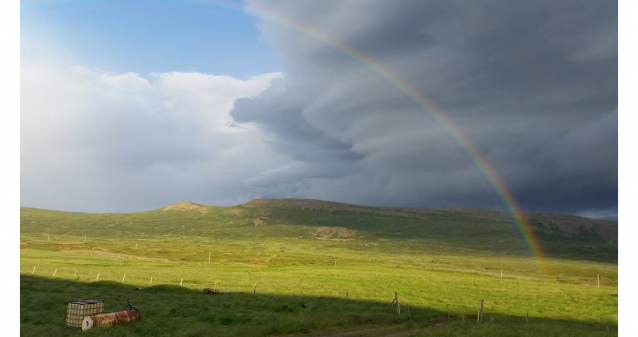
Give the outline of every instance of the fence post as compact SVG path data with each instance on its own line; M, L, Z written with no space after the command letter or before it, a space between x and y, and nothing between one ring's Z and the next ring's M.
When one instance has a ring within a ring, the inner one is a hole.
M529 311L527 311L526 316L526 324L525 322L526 326L528 323L529 315Z
M122 279L121 283L124 283L126 274L124 274Z
M36 269L36 267L33 267L32 273L30 274L34 274Z
M256 294L256 289L257 283L255 283L253 289L253 294Z
M180 286L182 286L183 282L183 278L181 278L180 282Z

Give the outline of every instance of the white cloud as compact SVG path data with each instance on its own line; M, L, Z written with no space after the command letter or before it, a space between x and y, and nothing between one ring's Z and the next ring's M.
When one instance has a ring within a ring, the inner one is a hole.
M283 165L285 159L271 151L265 141L267 137L258 128L236 123L229 114L236 99L257 97L273 80L283 76L279 73L269 73L242 80L227 76L197 73L158 73L146 78L132 72L117 74L77 67L64 67L49 63L23 61L21 70L21 205L84 211L130 211L157 207L180 199L219 204L232 204L254 197L248 190L242 188L246 181L273 166Z

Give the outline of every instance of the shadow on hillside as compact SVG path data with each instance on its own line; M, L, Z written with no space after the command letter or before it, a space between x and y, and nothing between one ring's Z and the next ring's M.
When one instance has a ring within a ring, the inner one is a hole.
M459 308L449 307L452 312L449 323L447 313L414 306L402 306L401 316L390 303L351 299L346 303L345 298L249 293L229 293L217 295L207 295L202 292L177 286L161 285L140 289L135 286L113 282L102 282L86 283L67 280L21 275L20 304L21 336L203 336L260 336L293 334L300 335L310 335L327 331L323 336L330 336L329 331L339 331L373 326L394 326L407 334L432 328L436 325L438 329L465 329L450 331L450 335L463 335L476 324L476 313L465 312L466 322L461 323ZM79 328L69 328L65 326L66 306L68 302L80 299L93 299L104 300L104 313L126 310L128 297L141 312L142 321L117 326L112 328L98 328L83 334ZM525 325L525 317L498 315L486 311L484 324L500 324L508 335L517 334L513 329L535 328L539 336L564 335L581 336L607 332L606 324L535 318L531 313L529 325ZM613 332L617 330L615 325L609 327Z
M469 213L450 212L431 214L424 218L420 215L414 217L385 215L381 213L362 213L339 211L293 209L285 208L263 208L261 212L268 212L267 224L285 224L290 226L301 225L315 228L311 235L315 238L325 240L357 240L357 231L369 237L393 240L411 240L423 240L426 246L440 245L444 247L499 254L504 253L514 256L530 256L530 251L521 235L516 223L505 212L495 219L475 216ZM607 240L592 231L584 230L578 233L565 232L552 225L544 225L536 222L531 226L547 257L563 259L616 263L618 258L617 249L617 242Z

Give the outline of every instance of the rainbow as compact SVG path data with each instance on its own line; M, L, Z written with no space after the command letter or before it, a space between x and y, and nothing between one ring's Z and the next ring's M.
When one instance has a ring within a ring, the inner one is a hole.
M506 208L521 236L528 248L542 274L549 275L551 271L548 265L544 262L546 255L527 218L516 200L494 168L475 146L451 120L416 88L389 68L382 65L369 55L353 46L338 40L304 23L289 17L283 17L272 12L258 17L265 21L289 29L299 32L316 40L326 44L343 53L364 66L415 102L421 109L427 113L443 127L468 155L488 181Z
M248 11L259 20L296 32L332 47L365 67L415 102L422 110L428 114L444 128L472 160L490 184L507 210L542 275L552 275L552 270L546 261L546 255L527 218L516 200L494 168L475 146L453 122L415 87L396 73L356 47L339 40L301 21L272 12L264 12L256 13ZM246 12L245 8L232 1L191 0L186 3L201 5L208 5L227 10ZM185 2L174 2L183 6ZM72 1L58 1L60 2L74 2Z

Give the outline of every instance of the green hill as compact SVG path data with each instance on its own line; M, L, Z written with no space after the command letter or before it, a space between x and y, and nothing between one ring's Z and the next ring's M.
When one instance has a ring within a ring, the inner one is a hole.
M321 245L336 246L357 251L391 252L396 249L433 253L450 252L472 254L529 256L529 252L509 215L502 212L463 208L446 208L435 210L408 208L368 207L315 200L293 199L257 199L236 207L218 207L201 205L184 201L153 211L134 213L112 213L94 214L51 211L31 208L21 208L21 233L23 248L41 247L44 234L59 237L82 237L86 235L92 239L136 239L141 240L158 237L175 238L189 237L256 242L284 240L304 241L325 240ZM617 223L565 215L543 214L529 214L533 229L547 253L550 257L613 262L617 261Z
M541 261L533 258L508 214L496 211L462 208L424 209L362 206L314 200L292 199L260 199L232 207L207 206L184 201L148 212L91 214L21 208L21 332L25 335L38 335L42 327L71 335L78 331L65 328L57 318L34 318L39 313L25 310L39 306L33 301L42 300L63 311L65 302L85 296L98 296L91 292L74 291L110 281L142 286L170 285L198 291L215 284L234 293L250 293L256 283L260 293L270 296L253 315L263 315L262 310L278 312L273 324L280 321L282 328L266 330L255 328L258 319L230 315L231 323L224 324L211 318L205 329L211 334L264 335L329 331L373 325L417 324L411 328L416 335L431 327L451 307L453 320L459 320L459 310L475 313L477 301L484 298L496 323L501 322L506 332L528 312L548 326L537 326L526 335L582 335L583 324L601 324L617 322L617 223L557 214L526 214L547 256ZM394 317L394 311L379 313L367 311L365 304L335 310L334 304L312 310L326 321L319 325L303 311L281 312L278 296L321 298L340 299L347 291L354 299L371 302L369 310L378 310L380 303L389 303L395 291L400 293L405 304L412 308L411 316ZM59 286L56 297L43 298L35 289L46 284ZM141 324L116 327L119 335L136 335ZM446 323L449 334L468 335L467 326ZM155 312L157 321L173 322L169 311ZM118 288L102 286L105 295L115 297ZM165 335L192 335L186 327ZM540 274L539 263L551 267L551 274ZM201 318L181 318L182 323L194 319L193 326L202 326ZM239 296L232 306L247 309L240 304L249 299ZM148 326L147 334L156 335L158 330ZM52 279L61 279L72 283L51 283ZM493 335L495 330L478 330ZM176 307L176 303L166 303L166 307ZM188 298L201 298L189 293ZM164 296L161 287L157 296Z

